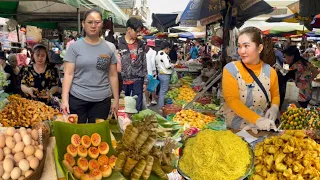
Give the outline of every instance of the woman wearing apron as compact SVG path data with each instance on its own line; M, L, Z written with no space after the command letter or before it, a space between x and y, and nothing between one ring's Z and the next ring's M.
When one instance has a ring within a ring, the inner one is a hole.
M245 127L256 127L261 130L265 130L276 129L274 121L276 120L279 109L280 98L278 86L278 80L276 71L269 65L265 63L259 58L263 50L261 32L259 29L252 27L248 27L241 30L238 40L238 53L243 61L236 61L228 63L223 69L222 88L223 96L225 102L221 110L226 120L228 127L234 129L241 129ZM249 71L253 73L260 82L263 88L260 88L258 81L253 78Z

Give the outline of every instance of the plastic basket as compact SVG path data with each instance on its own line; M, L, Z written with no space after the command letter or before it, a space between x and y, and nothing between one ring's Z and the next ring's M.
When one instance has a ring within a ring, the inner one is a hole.
M148 76L149 82L147 88L148 91L150 92L154 92L159 84L160 84L160 81L156 79L155 79L151 76L150 75Z
M168 105L166 105L162 107L164 117L167 117L167 115L173 114L177 114L176 113L181 111L182 109L182 107L178 105L172 104Z

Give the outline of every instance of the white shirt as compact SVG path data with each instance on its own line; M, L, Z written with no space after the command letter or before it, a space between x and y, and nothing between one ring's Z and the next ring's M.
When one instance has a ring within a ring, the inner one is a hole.
M156 54L157 54L156 51L151 48L149 48L149 50L146 55L147 65L147 69L148 75L153 75L153 72L157 71L156 70L155 62Z
M156 63L158 70L159 73L162 74L172 74L173 69L173 65L170 62L170 57L163 51L159 51L156 57Z

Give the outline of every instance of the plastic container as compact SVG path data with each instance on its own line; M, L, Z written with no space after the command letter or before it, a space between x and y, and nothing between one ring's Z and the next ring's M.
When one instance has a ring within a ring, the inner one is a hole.
M182 107L174 104L169 104L162 107L164 117L166 117L168 115L172 114L176 114L176 113L181 111L182 109Z

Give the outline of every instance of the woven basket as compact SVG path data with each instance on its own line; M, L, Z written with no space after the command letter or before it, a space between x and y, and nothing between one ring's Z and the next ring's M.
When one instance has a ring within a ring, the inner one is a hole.
M182 107L174 104L170 104L172 105L166 105L162 107L163 112L163 116L166 117L171 114L176 114L176 113L181 111L182 109Z
M43 146L43 158L39 163L39 165L37 169L29 176L24 180L39 180L41 177L44 167L44 166L46 159L47 152L46 151L46 147L48 146L50 134L50 131L43 131L41 140L39 135L39 144L42 144ZM42 129L41 126L45 126L45 128L50 128L48 124L45 122L41 122L37 124L36 127L38 127ZM38 128L34 128L34 129L38 129L39 130Z

